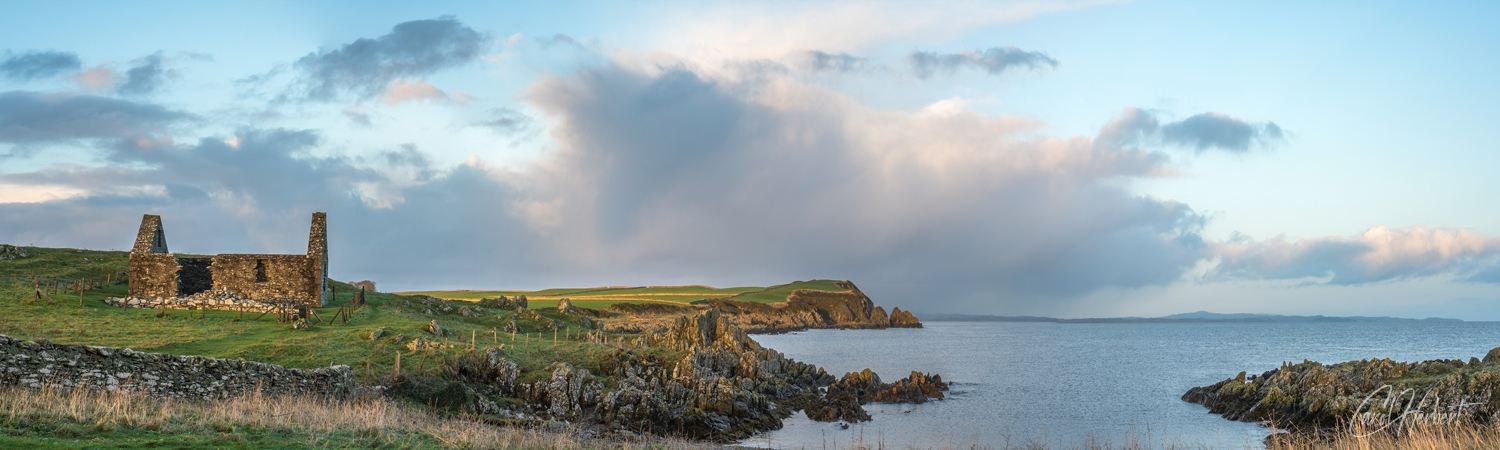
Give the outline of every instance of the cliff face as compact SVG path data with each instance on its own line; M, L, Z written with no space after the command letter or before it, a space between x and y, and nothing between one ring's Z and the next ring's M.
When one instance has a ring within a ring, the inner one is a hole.
M710 300L707 304L723 313L731 323L751 333L771 333L797 331L819 328L854 329L882 329L894 327L921 328L921 323L911 313L895 308L889 317L883 307L875 306L872 300L849 281L841 281L836 284L847 291L837 292L813 290L795 290L787 298L786 303L761 303L738 301L731 298Z

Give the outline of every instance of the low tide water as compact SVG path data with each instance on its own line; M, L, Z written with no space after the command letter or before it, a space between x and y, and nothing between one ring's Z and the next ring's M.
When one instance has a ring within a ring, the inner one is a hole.
M889 383L914 371L937 373L953 385L947 400L917 405L867 405L874 420L849 426L810 421L801 412L786 421L783 429L760 434L741 444L780 449L848 448L855 444L893 448L1023 448L1027 447L1074 448L1093 442L1120 445L1134 440L1152 447L1258 449L1269 430L1257 424L1227 421L1179 398L1191 387L1215 383L1243 371L1254 374L1277 368L1284 362L1319 361L1327 364L1376 357L1407 361L1479 357L1500 344L1500 322L1430 323L1193 323L1081 324L969 322L929 322L924 329L860 330L814 330L789 334L753 336L759 342L797 360L819 365L835 376L869 367Z

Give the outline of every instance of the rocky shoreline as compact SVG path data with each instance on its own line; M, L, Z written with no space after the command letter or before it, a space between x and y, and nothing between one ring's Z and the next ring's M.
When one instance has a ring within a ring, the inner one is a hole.
M1312 361L1285 363L1280 368L1249 376L1245 372L1211 385L1190 388L1181 400L1202 405L1229 420L1266 423L1301 434L1325 434L1349 427L1377 430L1394 430L1421 420L1441 419L1443 423L1465 426L1493 425L1500 414L1500 347L1488 352L1483 359L1398 362L1387 359L1371 359L1327 365Z
M920 403L932 398L942 399L947 386L939 376L916 373L895 383L880 383L880 378L868 369L836 379L817 366L789 359L779 352L760 346L727 315L711 309L695 315L678 317L665 332L643 335L631 348L655 348L684 352L680 359L662 359L652 352L640 352L622 348L604 357L612 363L597 373L562 362L553 365L547 378L527 383L518 382L520 371L497 350L476 351L455 360L445 371L458 400L447 406L472 413L538 418L600 428L601 432L627 431L681 436L696 439L725 442L747 438L757 432L782 428L782 420L803 409L815 420L856 422L870 418L859 405L871 402ZM523 401L519 411L507 410L495 400L512 397ZM417 386L399 380L389 389L398 395Z

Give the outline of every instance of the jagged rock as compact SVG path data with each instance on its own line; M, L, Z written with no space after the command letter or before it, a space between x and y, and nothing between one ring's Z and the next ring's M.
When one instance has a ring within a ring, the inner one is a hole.
M923 326L917 318L913 314L908 311L902 311L899 307L895 307L892 311L890 319L890 326L896 328L922 328Z
M564 299L559 300L557 307L558 312L567 314L568 313L576 314L577 312L573 306L571 300L567 298L562 298Z
M509 333L514 333L518 330L515 321L508 321L501 329L501 331Z
M377 329L371 332L370 339L373 341L378 340L384 335L385 331L382 327L381 329Z
M871 399L883 387L879 376L868 368L862 371L846 373L842 378L828 387L828 396L834 396L851 395L859 399Z
M818 399L805 406L804 412L811 419L816 421L829 422L837 421L858 422L871 420L871 418L861 405L858 398L852 395L832 395Z
M1416 392L1416 402L1424 398L1441 399L1443 406L1465 404L1467 408L1456 412L1452 422L1486 421L1500 413L1500 403L1492 400L1495 393L1500 392L1500 369L1488 363L1500 355L1500 348L1496 348L1479 365L1467 364L1461 360L1431 360L1418 363L1405 363L1384 359L1371 359L1327 365L1312 361L1289 363L1256 376L1241 372L1236 376L1208 386L1193 387L1182 396L1182 400L1203 405L1211 412L1230 420L1276 423L1278 427L1314 432L1339 426L1359 414L1389 415L1393 417L1403 413L1406 401L1392 402L1398 408L1390 410L1380 397L1375 399L1378 404L1373 410L1365 400L1384 386L1391 386L1398 392ZM1421 410L1425 415L1433 411Z
M446 332L436 321L437 320L432 320L428 325L426 330L433 335L438 337L444 336Z
M875 402L884 403L924 403L930 398L945 399L943 392L949 389L939 375L930 375L913 371L910 376L892 383L883 383L877 374L867 368L860 372L851 372L827 388L827 396L851 396L861 403Z
M881 403L924 403L930 398L941 400L945 398L943 391L949 390L948 384L943 382L940 375L935 374L931 375L913 371L909 377L897 381L893 383L882 385L872 398L873 401Z

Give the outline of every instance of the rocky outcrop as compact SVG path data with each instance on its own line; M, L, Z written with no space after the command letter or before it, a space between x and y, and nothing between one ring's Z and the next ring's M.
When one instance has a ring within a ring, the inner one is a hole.
M860 403L924 403L929 399L945 399L943 392L950 389L943 381L940 375L914 372L909 376L893 383L883 383L877 374L867 368L860 372L850 372L827 388L829 397L848 395L859 399Z
M128 390L152 397L209 400L233 397L257 391L267 394L290 395L310 395L343 398L351 393L355 385L353 372L347 365L305 370L249 361L139 352L131 350L77 345L60 345L44 341L22 341L0 335L0 385L17 385L37 388L45 386L109 391Z
M1356 418L1378 417L1393 420L1420 415L1449 414L1456 421L1487 423L1500 411L1500 371L1500 347L1486 355L1487 362L1472 357L1468 363L1460 360L1433 360L1417 363L1396 362L1389 359L1373 359L1326 365L1311 361L1294 364L1285 362L1280 368L1249 377L1245 372L1211 385L1192 388L1181 397L1185 401L1200 404L1230 420L1253 422L1271 421L1279 427L1303 431L1315 431L1343 425ZM1409 405L1417 405L1416 415L1412 415Z
M923 326L920 322L911 312L902 310L898 307L892 309L893 310L889 319L890 326L894 328L922 328Z
M874 393L872 400L879 403L924 403L929 399L943 400L946 396L942 393L949 390L948 384L942 381L941 375L929 374L913 371L908 377L889 384L884 384Z
M606 426L719 440L732 440L747 437L755 432L779 428L782 419L796 410L778 405L778 401L816 392L835 380L818 367L790 360L774 350L763 348L717 311L711 310L697 315L680 317L665 332L640 337L637 343L682 354L679 360L661 360L655 352L637 353L622 349L604 359L613 363L600 374L614 379L615 386L609 389L589 381L589 372L566 366L554 366L552 377L521 388L520 395L537 414L557 418L592 421Z
M10 260L30 257L23 247L14 246L6 244L0 244L0 260Z
M895 309L889 317L883 307L875 306L872 300L858 289L851 281L839 281L836 285L847 290L840 292L800 289L791 292L785 303L762 303L739 301L731 298L713 299L706 302L710 307L722 311L736 326L753 333L771 333L797 331L819 328L856 329L882 329L892 327L922 327L917 318L906 311Z
M526 296L522 295L512 298L501 296L494 298L483 298L478 302L478 306L489 308L528 309L528 301Z

